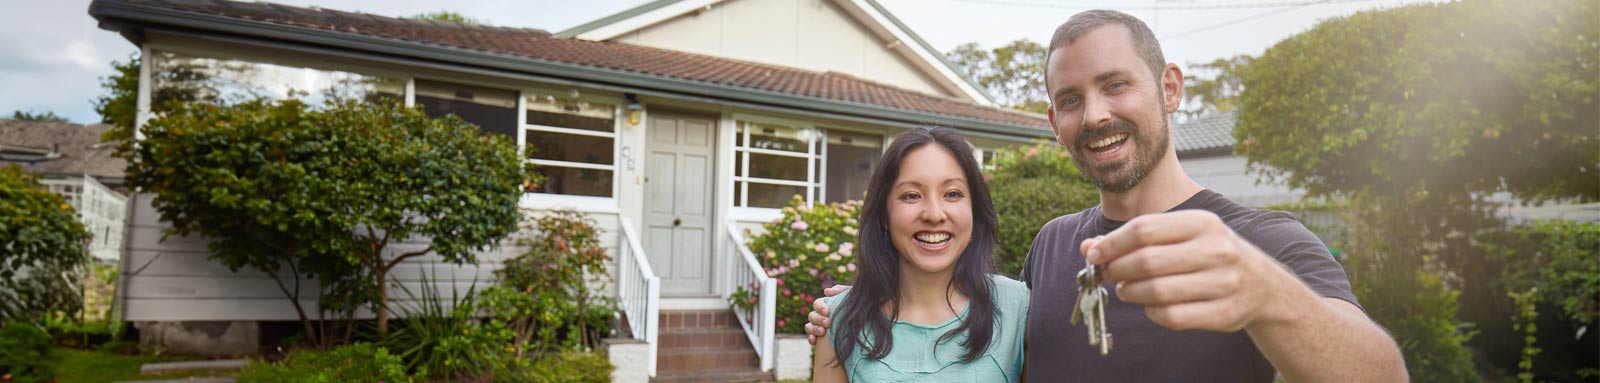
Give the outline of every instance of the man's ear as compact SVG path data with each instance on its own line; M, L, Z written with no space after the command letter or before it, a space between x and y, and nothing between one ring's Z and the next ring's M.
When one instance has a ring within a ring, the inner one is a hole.
M1168 63L1163 70L1162 75L1162 79L1163 101L1165 101L1165 113L1174 113L1179 109L1180 104L1184 97L1184 79L1181 68L1172 63Z
M1050 124L1050 128L1055 137L1055 141L1063 146L1067 145L1061 139L1060 133L1057 129L1057 126L1054 115L1054 108L1048 107L1047 105L1047 112L1048 120Z

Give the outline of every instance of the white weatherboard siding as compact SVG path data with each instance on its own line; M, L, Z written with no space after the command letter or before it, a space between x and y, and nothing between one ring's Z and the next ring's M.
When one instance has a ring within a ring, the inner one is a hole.
M245 267L235 274L220 262L210 259L205 240L193 237L173 237L161 242L162 232L171 225L159 221L159 214L150 206L150 194L140 194L133 197L134 206L127 238L127 256L123 258L122 279L126 310L125 321L290 321L298 319L292 306L278 287L265 273ZM507 241L506 246L478 254L479 264L459 266L442 262L440 257L429 255L413 258L396 267L390 274L391 280L421 295L424 275L433 280L441 296L448 298L452 293L463 294L475 285L481 289L493 283L493 271L501 261L516 255L518 250ZM589 213L588 217L595 221L602 244L610 254L616 254L616 214ZM301 286L304 305L311 317L316 318L317 283L307 280ZM390 290L390 303L403 306L414 302L401 288L392 286ZM412 251L424 245L411 242L392 244L392 252ZM370 318L370 312L361 312L357 317ZM286 281L286 285L292 287L292 281Z
M612 41L792 67L822 72L832 71L920 92L964 99L969 97L949 92L895 50L899 44L915 44L915 42L897 42L878 37L830 0L764 0L760 1L727 1L616 37Z
M1305 191L1292 189L1281 184L1262 182L1258 183L1258 174L1248 171L1247 159L1241 156L1225 155L1221 156L1186 158L1180 160L1181 166L1190 177L1202 186L1217 192L1231 199L1247 206L1260 208L1272 205L1299 202Z

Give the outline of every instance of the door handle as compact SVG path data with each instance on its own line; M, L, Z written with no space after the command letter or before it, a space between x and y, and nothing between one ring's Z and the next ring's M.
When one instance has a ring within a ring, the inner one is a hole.
M675 218L673 222L673 224L676 228L676 226L681 226L681 218Z

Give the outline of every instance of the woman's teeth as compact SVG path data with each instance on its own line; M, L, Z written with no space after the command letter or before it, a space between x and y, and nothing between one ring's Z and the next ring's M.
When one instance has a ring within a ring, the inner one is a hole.
M934 244L942 243L950 239L950 234L946 233L920 233L915 235L915 239L922 242Z

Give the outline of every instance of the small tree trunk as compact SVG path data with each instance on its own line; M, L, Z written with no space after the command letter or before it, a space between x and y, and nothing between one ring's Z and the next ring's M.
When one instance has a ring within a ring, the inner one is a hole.
M374 271L374 276L376 279L378 291L378 302L376 315L378 338L380 341L386 339L387 333L388 310L387 308L388 302L387 297L388 287L386 282L388 270L388 267L381 267Z

